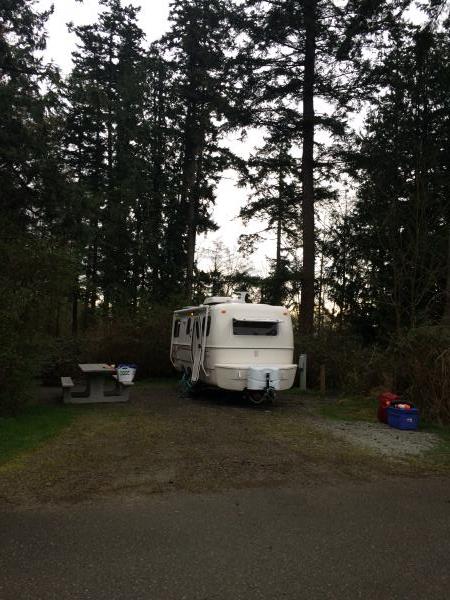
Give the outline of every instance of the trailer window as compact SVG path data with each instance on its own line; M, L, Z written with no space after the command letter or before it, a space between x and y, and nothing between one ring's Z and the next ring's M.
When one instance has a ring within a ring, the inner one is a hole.
M254 321L244 321L236 319L233 319L233 335L249 335L272 336L276 336L278 333L278 322Z
M178 319L177 319L174 324L174 328L173 337L179 337L180 331L180 327L181 321Z
M189 335L191 331L191 318L189 317L187 321L186 332L187 335Z

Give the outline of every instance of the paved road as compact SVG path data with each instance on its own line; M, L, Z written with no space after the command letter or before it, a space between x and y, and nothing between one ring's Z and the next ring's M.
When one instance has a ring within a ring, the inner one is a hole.
M450 598L450 480L400 480L386 482L293 488L261 489L202 495L181 494L62 507L0 513L0 600L126 599L139 600L217 600L362 598L367 599Z

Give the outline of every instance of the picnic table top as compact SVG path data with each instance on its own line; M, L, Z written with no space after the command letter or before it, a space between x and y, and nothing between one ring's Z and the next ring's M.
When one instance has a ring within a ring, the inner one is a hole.
M84 363L78 365L80 369L83 373L90 374L114 374L117 370L113 367L105 363Z

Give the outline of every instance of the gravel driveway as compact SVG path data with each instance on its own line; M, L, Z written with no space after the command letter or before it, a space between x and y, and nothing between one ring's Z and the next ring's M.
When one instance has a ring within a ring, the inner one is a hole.
M436 441L430 434L399 432L377 424L330 422L317 416L317 401L282 394L271 409L254 409L232 394L211 393L194 400L181 397L174 386L137 385L129 405L74 407L76 418L55 439L0 466L0 526L2 545L0 556L0 599L5 600L93 599L98 600L271 600L275 598L319 600L447 598L450 583L448 567L450 523L449 471L437 464L434 452L427 449Z
M293 485L313 485L349 480L370 480L398 475L442 474L447 472L428 451L436 441L432 434L400 432L376 424L344 423L318 418L298 395L280 395L272 408L255 409L233 394L213 392L194 399L182 397L175 386L136 385L129 404L73 407L77 415L73 422L56 437L38 448L0 466L0 507L85 502L95 498L142 496L179 491L206 493L225 490Z
M381 423L352 422L317 420L316 424L321 430L329 432L341 439L345 439L357 446L363 447L386 456L394 457L419 456L437 447L440 440L436 434L418 431L411 431L394 429Z

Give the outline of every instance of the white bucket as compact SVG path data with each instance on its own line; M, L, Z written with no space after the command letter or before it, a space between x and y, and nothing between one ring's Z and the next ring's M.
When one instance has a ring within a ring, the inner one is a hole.
M136 372L136 368L129 365L118 365L117 370L117 377L119 382L124 383L132 383Z

